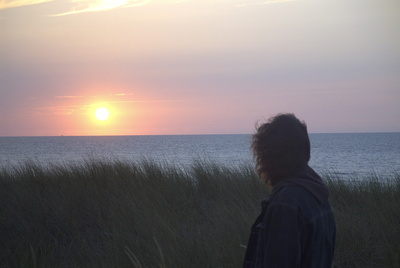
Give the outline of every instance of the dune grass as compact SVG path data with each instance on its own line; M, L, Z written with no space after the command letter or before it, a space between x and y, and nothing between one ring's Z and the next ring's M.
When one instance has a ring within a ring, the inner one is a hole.
M252 168L248 166L233 167L221 166L205 161L194 161L191 167L185 169L151 161L132 163L91 160L79 165L43 167L33 161L17 167L0 170L0 267L241 267L251 224L260 212L260 201L268 195L267 190L257 178ZM390 183L376 178L351 183L345 182L331 175L324 175L331 191L330 200L336 215L338 231L335 267L399 267L400 263L400 176L395 176Z

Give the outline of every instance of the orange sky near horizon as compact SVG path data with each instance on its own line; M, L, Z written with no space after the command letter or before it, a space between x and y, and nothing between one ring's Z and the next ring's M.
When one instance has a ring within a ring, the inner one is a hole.
M310 132L400 132L400 18L400 2L395 0L201 0L164 1L160 0L125 0L113 1L71 0L65 1L49 0L9 1L0 1L0 136L117 135L229 134L252 133L257 122L281 112L291 112L307 122ZM97 107L107 107L111 116L103 122L93 116Z

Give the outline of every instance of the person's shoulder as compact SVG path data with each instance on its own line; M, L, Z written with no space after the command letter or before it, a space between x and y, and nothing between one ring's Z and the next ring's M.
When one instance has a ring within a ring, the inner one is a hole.
M305 188L295 184L289 184L284 186L279 189L275 195L277 197L288 197L300 195L304 195L308 193L308 192Z
M290 205L297 204L298 204L305 199L312 198L311 194L308 191L302 187L298 185L292 184L288 185L286 185L280 189L276 193L271 196L271 203L290 204Z

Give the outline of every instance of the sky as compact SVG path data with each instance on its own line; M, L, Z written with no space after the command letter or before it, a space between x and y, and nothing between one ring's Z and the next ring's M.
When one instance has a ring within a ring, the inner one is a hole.
M229 134L242 134L253 133L256 125L279 113L293 113L307 124L310 133L363 132L400 132L400 0L169 0L20 0L14 1L0 0L0 136L117 135ZM108 109L110 117L102 121L95 118L95 110L101 107Z

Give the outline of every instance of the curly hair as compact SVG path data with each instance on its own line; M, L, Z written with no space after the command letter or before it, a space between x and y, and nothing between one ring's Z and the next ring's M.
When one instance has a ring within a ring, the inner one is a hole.
M256 169L259 176L265 183L273 186L282 179L290 177L294 175L307 166L310 159L310 142L305 122L301 121L292 114L278 114L256 128L256 132L253 136L252 145L253 152L256 164Z

